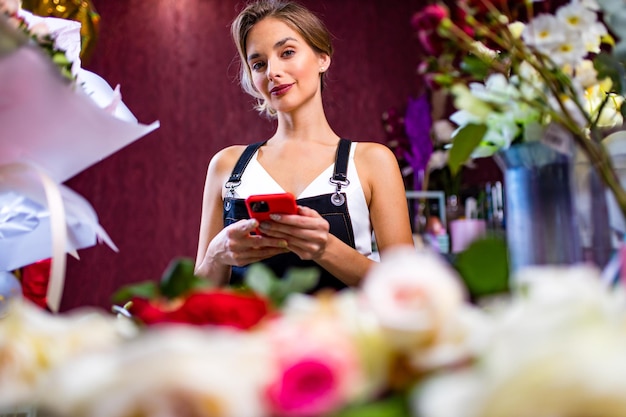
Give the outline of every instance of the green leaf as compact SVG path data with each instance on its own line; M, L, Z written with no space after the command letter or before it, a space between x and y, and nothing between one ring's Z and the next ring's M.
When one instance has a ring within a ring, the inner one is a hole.
M244 278L244 282L248 288L266 297L276 306L281 306L289 295L293 293L303 293L315 287L319 279L320 271L316 268L289 268L282 279L278 278L269 267L261 263L257 263L250 266Z
M53 62L59 66L71 64L67 57L63 51L58 51L53 53L52 58Z
M319 269L315 267L305 268L294 268L287 269L287 271L283 281L287 295L291 293L304 293L314 288L318 284L320 273Z
M450 168L452 175L456 175L459 171L463 164L469 160L473 152L481 142L487 130L486 125L468 124L460 129L454 137L452 146L449 152L448 159L448 165Z
M134 297L149 299L153 299L159 296L160 292L157 283L153 281L147 281L139 283L124 286L114 293L112 297L113 303L122 304L128 301Z
M507 248L505 238L493 235L474 241L468 248L457 255L454 262L454 266L462 277L466 285L471 296L475 298L506 292L509 290L509 269Z
M623 66L626 65L626 40L622 40L616 44L613 50L613 55L622 65L622 72L623 70ZM624 80L622 77L622 90L619 91L623 94L626 89L624 85Z
M613 90L621 94L626 93L624 82L625 73L623 65L613 56L604 52L596 56L593 61L594 67L598 74L597 78L602 79L609 77L613 84Z
M271 295L274 290L274 288L277 284L278 279L270 268L261 263L256 263L249 266L249 267L244 278L244 282L246 286L255 292L271 299Z
M210 286L210 282L194 275L194 261L189 258L175 258L170 263L161 278L160 287L161 294L167 298L172 299L180 296L199 288L204 288Z
M433 77L433 81L437 84L444 87L448 87L452 85L454 81L454 77L451 76L447 74L443 74L439 73L441 74L435 74Z
M330 417L405 417L411 415L406 399L401 396L393 396L369 403L352 406L331 415Z
M484 80L490 72L490 66L480 58L474 55L466 55L462 60L460 67L463 71L471 75L477 79Z

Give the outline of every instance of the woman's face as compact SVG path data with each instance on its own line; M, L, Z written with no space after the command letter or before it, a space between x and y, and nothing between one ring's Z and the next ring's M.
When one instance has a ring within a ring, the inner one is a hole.
M282 21L274 18L265 18L257 23L250 31L247 38L247 63L251 71L253 84L258 91L267 101L270 107L279 112L290 112L313 99L319 93L321 85L320 73L327 69L331 59L325 54L316 54L300 34L292 29Z

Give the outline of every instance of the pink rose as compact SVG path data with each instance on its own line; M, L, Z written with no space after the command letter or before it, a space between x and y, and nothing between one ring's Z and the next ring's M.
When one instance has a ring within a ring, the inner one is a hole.
M290 417L319 416L338 410L361 396L365 384L360 355L354 341L336 317L323 309L318 309L303 315L293 312L276 320L265 323L264 332L269 339L274 355L274 367L276 372L265 389L266 399L273 416Z
M332 364L314 356L313 358L303 358L296 362L285 367L278 380L268 387L267 396L276 413L281 416L316 416L325 414L341 406L341 398L339 391L339 379Z

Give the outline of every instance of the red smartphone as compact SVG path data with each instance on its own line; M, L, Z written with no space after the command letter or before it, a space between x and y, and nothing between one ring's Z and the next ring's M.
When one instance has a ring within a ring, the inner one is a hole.
M248 211L250 217L256 219L260 222L268 220L270 214L297 214L297 204L294 196L290 193L278 193L276 194L270 194L252 195L245 200Z

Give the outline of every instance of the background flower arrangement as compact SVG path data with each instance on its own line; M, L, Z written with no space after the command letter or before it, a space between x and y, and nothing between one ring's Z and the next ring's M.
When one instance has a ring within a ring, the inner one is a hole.
M599 16L601 3L607 22L622 14L623 5L618 2L596 2L592 0L575 0L566 4L547 2L538 3L477 0L459 0L449 7L441 3L431 4L414 16L413 24L424 51L431 55L420 69L428 81L450 90L454 96L457 111L450 117L457 125L449 160L451 168L455 173L468 158L490 155L516 143L540 140L561 152L571 153L570 140L574 141L590 160L604 182L614 195L622 212L626 214L626 193L615 177L610 157L602 143L608 128L621 126L623 122L621 112L624 89L624 68L619 60L620 48L615 49L616 55L611 54L615 41ZM563 131L569 132L570 139L564 139Z

